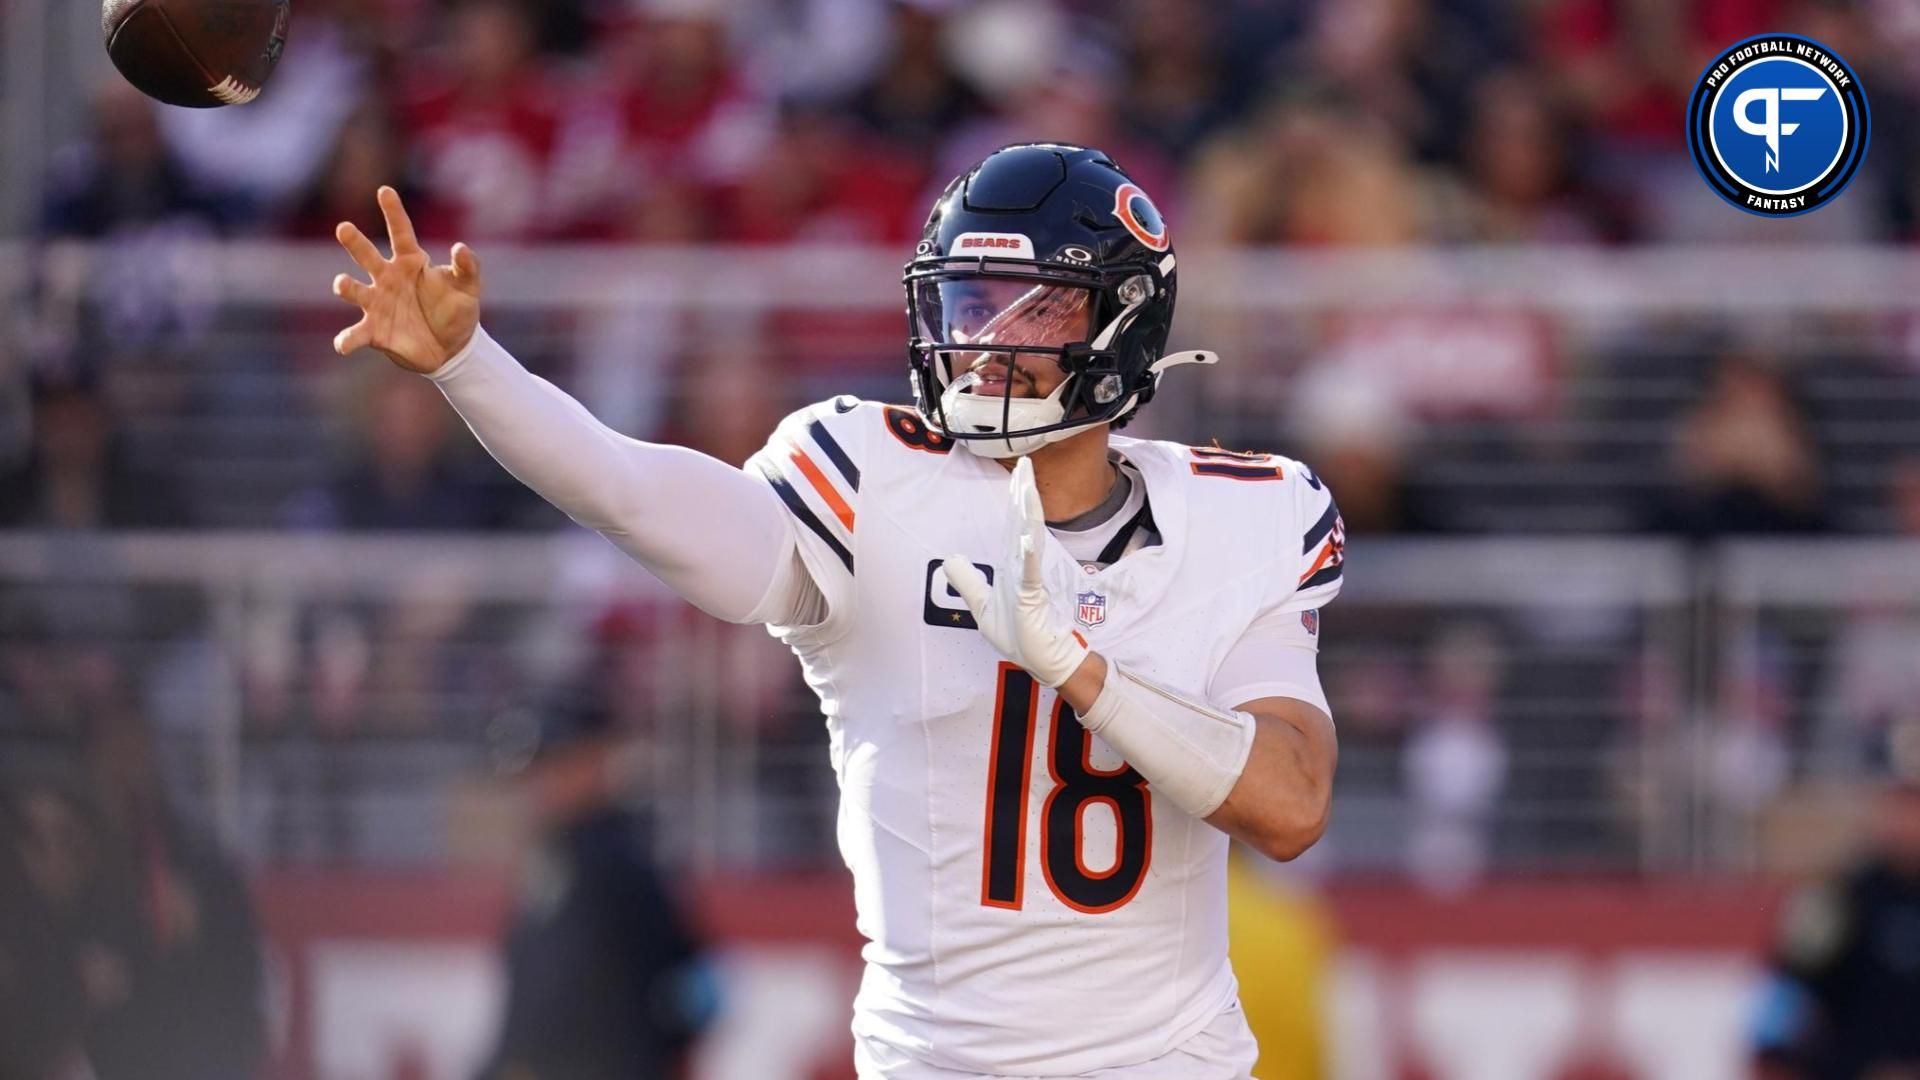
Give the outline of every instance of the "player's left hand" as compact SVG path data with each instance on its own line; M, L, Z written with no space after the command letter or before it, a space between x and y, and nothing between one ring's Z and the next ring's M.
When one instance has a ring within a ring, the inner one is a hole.
M1015 465L1010 483L1015 541L1010 558L993 584L965 557L948 557L943 565L949 581L973 614L981 633L998 651L1049 687L1057 688L1067 681L1087 658L1090 648L1051 601L1042 573L1046 526L1030 459L1023 457Z

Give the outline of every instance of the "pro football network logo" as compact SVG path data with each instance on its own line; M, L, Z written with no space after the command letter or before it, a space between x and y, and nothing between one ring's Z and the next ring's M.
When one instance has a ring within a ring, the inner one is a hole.
M1799 35L1769 34L1747 39L1732 46L1709 62L1692 95L1688 110L1688 139L1695 165L1714 192L1737 208L1762 216L1787 217L1809 212L1836 198L1854 178L1865 156L1870 136L1870 116L1863 86L1846 62L1821 43Z

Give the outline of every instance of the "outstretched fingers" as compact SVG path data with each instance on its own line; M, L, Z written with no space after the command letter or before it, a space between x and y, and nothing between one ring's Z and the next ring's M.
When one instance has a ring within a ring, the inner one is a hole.
M471 248L463 243L456 243L452 250L452 268L454 278L462 287L471 291L477 291L480 277L480 263L478 257Z
M333 340L333 346L337 354L345 356L371 343L372 331L368 320L364 317L351 326L339 332Z
M336 239L360 268L375 275L386 262L372 242L352 223L343 221L337 225L335 233Z
M421 251L412 223L396 190L390 186L383 185L378 189L377 200L381 208L389 234L390 243L395 257Z
M332 283L332 292L337 296L364 309L371 305L373 297L372 287L343 273L335 276Z

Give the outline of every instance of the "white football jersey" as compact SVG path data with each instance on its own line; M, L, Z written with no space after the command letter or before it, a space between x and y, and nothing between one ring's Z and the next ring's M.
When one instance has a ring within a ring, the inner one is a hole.
M837 842L853 877L866 971L855 1005L854 1032L867 1059L978 1074L1066 1076L1154 1059L1194 1036L1232 1005L1238 989L1226 956L1226 835L1164 801L1104 743L1081 728L1063 701L994 651L939 568L957 553L992 575L1005 572L1011 511L1007 468L953 445L912 410L841 397L791 414L747 467L764 475L797 518L802 558L829 602L824 624L773 630L793 647L823 705L841 795ZM1231 707L1259 695L1212 683L1222 658L1257 617L1319 608L1339 590L1344 536L1331 497L1311 471L1292 460L1115 436L1110 444L1142 474L1161 542L1092 572L1051 539L1044 563L1050 591L1094 649L1164 686Z

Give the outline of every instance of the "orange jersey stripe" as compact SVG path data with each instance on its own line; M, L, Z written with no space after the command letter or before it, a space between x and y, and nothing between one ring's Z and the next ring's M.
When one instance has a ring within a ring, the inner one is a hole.
M1309 569L1300 576L1299 583L1303 583L1324 567L1333 554L1336 546L1330 541L1323 545L1319 555Z
M851 508L822 472L801 449L795 448L791 454L791 458L842 523L850 532L854 529L855 519Z

